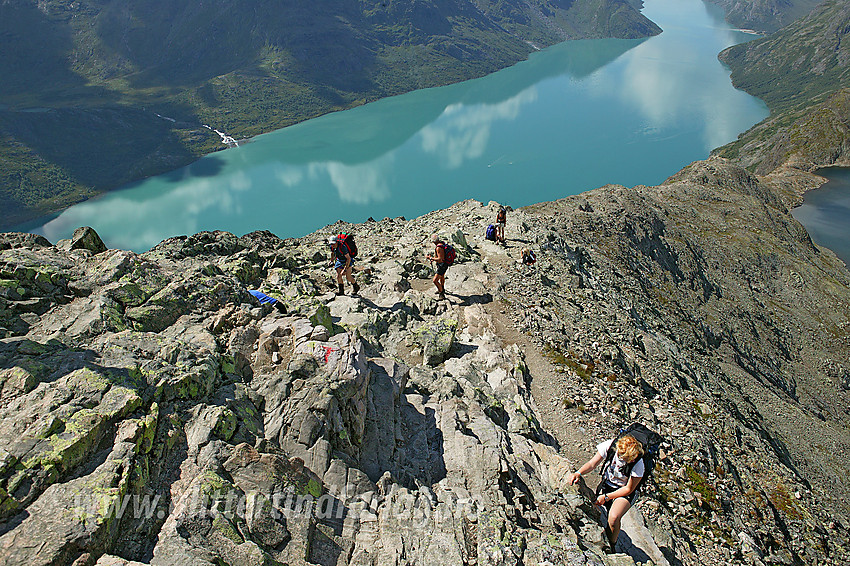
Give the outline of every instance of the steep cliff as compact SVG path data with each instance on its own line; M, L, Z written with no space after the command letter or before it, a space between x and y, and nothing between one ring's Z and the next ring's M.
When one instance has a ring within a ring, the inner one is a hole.
M509 212L506 249L481 237L497 206L468 201L419 217L333 225L301 239L280 240L266 231L238 236L220 232L168 239L144 254L105 249L96 234L85 229L55 246L37 236L7 233L0 238L0 294L3 334L0 346L0 553L4 564L448 564L835 564L850 561L847 501L848 450L850 275L834 255L815 246L768 184L720 158L693 164L658 187L604 187L585 194ZM620 426L638 419L665 436L653 482L633 510L616 552L610 553L585 488L565 485L566 476ZM355 232L360 245L356 274L360 295L335 297L325 238L344 229ZM447 275L448 301L435 300L424 245L433 231L445 234L459 252ZM287 305L288 315L251 301L256 287ZM536 250L539 260L532 268L517 263L522 246Z

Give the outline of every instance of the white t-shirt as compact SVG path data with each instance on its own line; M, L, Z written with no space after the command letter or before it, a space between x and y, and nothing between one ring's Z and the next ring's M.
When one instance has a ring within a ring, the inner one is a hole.
M613 459L609 464L602 472L603 479L613 486L622 487L628 483L628 479L623 473L627 465L615 452ZM642 457L633 465L630 475L631 477L642 478L645 472L645 465ZM597 448L598 452L604 459L614 439L598 444Z

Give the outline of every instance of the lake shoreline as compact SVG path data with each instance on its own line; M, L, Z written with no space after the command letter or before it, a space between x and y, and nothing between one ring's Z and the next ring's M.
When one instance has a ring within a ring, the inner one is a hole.
M824 182L803 192L799 203L791 209L792 216L803 225L809 235L815 243L832 251L850 269L850 232L850 208L846 208L850 201L850 167L832 166L819 169L811 174Z
M417 216L462 200L497 201L514 207L555 200L610 184L626 186L657 185L689 163L706 158L713 150L768 115L765 103L731 86L728 73L716 56L724 47L748 40L746 35L730 31L720 12L697 1L651 0L645 14L665 28L665 33L643 40L604 39L567 41L536 52L524 61L481 78L381 99L341 112L335 112L252 138L249 144L208 155L189 166L109 193L69 209L37 230L49 240L65 239L79 226L90 225L110 247L143 251L171 236L219 229L239 235L263 228L284 237L298 237L337 220L356 223L371 217Z

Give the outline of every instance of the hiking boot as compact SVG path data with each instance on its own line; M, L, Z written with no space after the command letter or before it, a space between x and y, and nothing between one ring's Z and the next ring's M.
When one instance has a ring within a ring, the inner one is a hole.
M358 294L360 289L360 286L355 282L353 285L353 294Z
M446 297L444 293L440 292L439 294L438 292L438 299L442 300L446 300Z
M344 295L344 289L343 285L339 285L338 290L336 293L337 297L338 296Z

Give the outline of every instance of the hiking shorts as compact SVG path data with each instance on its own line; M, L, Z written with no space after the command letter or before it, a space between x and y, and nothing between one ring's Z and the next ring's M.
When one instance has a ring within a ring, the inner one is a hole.
M341 258L336 258L334 266L337 269L344 269L346 265L346 261L344 258L340 259ZM355 258L351 258L350 265L352 268L355 262Z
M600 495L614 492L621 487L619 486L615 486L603 480L597 488L596 492L597 496ZM638 493L638 490L636 490L629 495L624 497L632 505ZM613 500L609 500L605 505L609 510Z
M436 274L442 276L444 276L449 266L445 263L437 263L436 266Z

